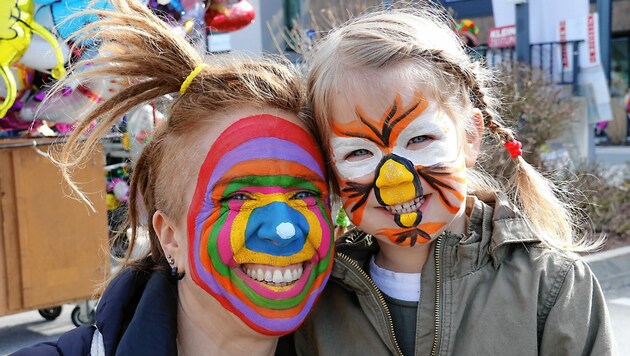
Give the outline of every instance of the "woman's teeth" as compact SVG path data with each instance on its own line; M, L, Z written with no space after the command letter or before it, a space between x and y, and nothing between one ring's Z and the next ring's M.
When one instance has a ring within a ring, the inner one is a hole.
M261 264L253 265L248 264L242 266L243 271L252 279L259 281L272 286L285 286L293 283L301 277L303 272L303 268L302 264L296 264L284 267L280 267L265 265L259 265Z
M401 214L414 212L418 211L420 207L424 201L424 197L417 197L410 201L397 205L385 206L385 209L394 214Z

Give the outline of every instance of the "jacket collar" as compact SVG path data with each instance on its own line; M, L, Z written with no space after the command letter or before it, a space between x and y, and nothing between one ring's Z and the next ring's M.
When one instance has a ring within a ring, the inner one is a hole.
M541 241L538 237L534 235L524 219L520 216L516 207L509 202L505 194L499 193L479 198L469 195L466 200L466 212L469 219L467 236L445 232L440 237L448 245L454 248L456 261L453 265L455 274L462 275L478 269L489 262L492 262L494 268L498 268L509 252L511 247L516 244L531 243L537 243ZM378 245L373 237L356 228L351 230L336 241L336 251L350 258L365 271L370 257L378 251ZM332 277L340 279L348 278L346 269L349 262L339 263L342 258L337 254L337 262L333 268ZM432 252L427 264L434 258Z
M176 339L177 333L177 287L172 278L164 271L150 271L128 268L112 281L99 301L96 313L96 325L103 336L103 340L107 356L117 354L138 354L165 355L177 355Z

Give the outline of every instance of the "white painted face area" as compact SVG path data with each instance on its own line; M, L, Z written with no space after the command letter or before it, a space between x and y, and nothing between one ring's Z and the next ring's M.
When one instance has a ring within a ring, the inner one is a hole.
M342 137L334 136L331 141L331 148L334 165L340 176L347 180L354 179L373 174L379 162L381 161L383 154L380 148L372 142L364 138L346 137Z
M340 195L346 212L351 221L363 231L375 237L383 243L407 247L423 245L434 239L447 229L457 233L465 227L464 202L467 189L466 178L467 173L460 138L464 137L452 118L432 99L425 95L415 80L380 74L373 80L379 80L380 86L365 91L366 85L359 85L349 90L332 105L332 129L330 145L335 175L340 187Z
M451 162L456 160L459 153L456 131L452 120L443 113L436 109L436 105L432 103L427 110L403 130L391 151L395 154L405 158L412 162L414 166L427 166L434 165L441 162Z

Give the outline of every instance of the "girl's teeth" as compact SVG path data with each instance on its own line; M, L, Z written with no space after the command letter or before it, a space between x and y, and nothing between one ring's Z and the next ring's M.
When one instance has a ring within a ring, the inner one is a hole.
M384 206L390 213L399 214L414 212L418 210L424 201L424 197L418 197L410 201L401 204L390 206Z

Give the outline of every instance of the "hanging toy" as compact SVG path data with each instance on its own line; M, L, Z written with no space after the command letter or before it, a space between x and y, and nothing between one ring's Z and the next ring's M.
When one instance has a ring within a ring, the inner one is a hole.
M161 18L165 21L169 23L174 22L179 22L182 18L184 14L184 8L179 0L149 0L147 5L157 16Z
M458 22L457 31L464 41L466 45L470 47L474 47L478 45L478 35L480 31L479 29L473 21L469 19L464 19Z
M112 189L111 189L115 197L122 203L127 203L129 195L129 186L126 180L125 180L121 178L114 178L111 183Z
M235 3L229 0L212 0L210 5L207 10L205 15L205 19L208 29L212 31L223 32L229 32L241 29L252 23L255 17L255 12L253 7L247 0L240 0Z
M3 78L6 85L7 94L6 97L0 106L0 118L4 116L8 110L13 104L17 96L17 85L10 67L12 64L18 62L29 46L32 38L32 34L36 33L50 43L55 52L57 60L57 66L52 69L52 75L56 80L65 74L63 54L56 38L45 28L34 21L34 5L33 0L2 0L0 3L0 74Z

